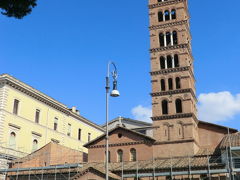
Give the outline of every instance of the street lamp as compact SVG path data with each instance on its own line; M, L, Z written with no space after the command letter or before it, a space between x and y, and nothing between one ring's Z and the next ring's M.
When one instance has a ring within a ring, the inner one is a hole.
M106 85L106 118L106 150L105 155L106 153L106 165L105 169L106 173L106 180L110 179L109 178L108 172L109 154L109 138L108 121L108 108L109 94L109 92L111 97L117 97L121 95L117 89L117 77L118 77L116 65L113 62L109 62L107 68ZM114 69L111 74L113 79L113 89L110 94L110 68L111 64L114 68Z

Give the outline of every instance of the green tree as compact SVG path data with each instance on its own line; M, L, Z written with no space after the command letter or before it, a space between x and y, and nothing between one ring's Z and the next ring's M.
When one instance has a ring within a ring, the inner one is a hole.
M27 15L31 13L33 8L37 5L36 0L0 0L0 9L2 9L1 13L9 17L14 17L18 19L20 19Z

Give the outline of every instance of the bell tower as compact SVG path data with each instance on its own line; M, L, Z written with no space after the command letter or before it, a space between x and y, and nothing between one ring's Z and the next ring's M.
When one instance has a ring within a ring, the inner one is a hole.
M198 151L198 125L196 103L197 103L193 63L193 59L191 47L191 38L189 21L188 2L187 0L149 0L150 34L150 47L151 62L152 104L153 116L152 118L154 127L156 127L154 131L154 137L157 141L154 147L154 156L157 157L182 156L193 155Z

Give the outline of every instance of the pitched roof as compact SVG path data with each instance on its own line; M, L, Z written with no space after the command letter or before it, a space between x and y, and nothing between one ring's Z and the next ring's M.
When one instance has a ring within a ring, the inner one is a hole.
M99 165L92 163L94 164L87 164L82 168L80 170L75 176L70 179L73 180L77 180L77 179L90 171L91 172L97 172L105 176L105 170L104 166L97 166ZM109 176L111 180L120 180L120 177L115 174L111 172L109 172Z
M199 123L201 124L210 125L208 126L213 126L223 129L225 129L227 133L228 129L229 129L231 133L239 132L237 131L239 130L232 128L231 128L224 126L212 123L204 121L200 121L199 119Z
M229 146L234 147L240 147L240 132L232 134L229 135L226 135L221 142L219 146L220 149L226 149L226 147L231 147Z
M115 122L120 120L118 119L121 119L121 121L126 121L134 123L141 124L145 126L152 126L152 123L148 123L143 121L137 120L132 119L123 117L118 117L112 120L108 123L110 125ZM103 125L101 126L104 127L107 125L105 124Z
M136 171L137 168L139 171L152 171L153 167L156 171L169 171L170 168L177 169L188 169L190 165L192 169L206 169L208 166L209 161L209 157L207 156L196 156L192 157L188 157L168 158L164 158L141 161L132 162L128 162L118 163L120 162L113 163L109 163L109 169L112 173L117 172L121 172L123 168L124 172L129 171ZM85 165L83 165L88 167L90 166L95 168L96 169L104 169L105 165L104 163L90 163ZM216 162L214 158L210 163L210 164L212 168L216 167L222 167L225 165L217 161Z
M138 136L140 136L153 142L156 141L156 140L151 137L148 136L141 133L139 133L130 129L120 126L118 126L114 128L109 131L109 135L115 131L119 129L121 129L128 132L132 133ZM106 135L106 133L89 142L84 145L84 147L88 147L93 144L97 141L104 138Z

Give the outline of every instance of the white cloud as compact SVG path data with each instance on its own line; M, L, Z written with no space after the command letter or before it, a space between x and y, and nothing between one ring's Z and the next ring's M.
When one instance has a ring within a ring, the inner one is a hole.
M199 119L204 121L213 122L217 122L231 120L235 116L240 113L240 94L234 95L227 91L216 93L200 94L198 98L199 102L198 109L199 115Z
M131 112L132 112L132 114L136 120L139 120L147 122L152 122L152 121L150 117L152 116L152 112L151 108L148 107L144 107L141 105L138 106L133 108Z

